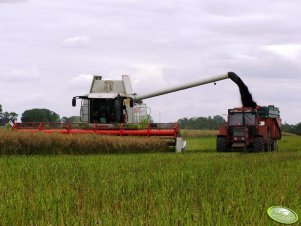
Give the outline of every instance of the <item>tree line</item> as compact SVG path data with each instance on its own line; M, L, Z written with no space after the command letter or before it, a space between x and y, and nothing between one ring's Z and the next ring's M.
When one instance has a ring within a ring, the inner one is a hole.
M301 122L299 123L294 125L292 124L288 124L286 123L282 124L282 131L284 132L293 133L291 134L301 135Z
M226 124L226 120L221 116L220 115L216 115L214 116L205 117L201 117L183 118L178 120L179 125L181 129L192 129L196 130L199 129L212 130L216 130L222 125Z
M48 109L43 109L36 108L28 110L27 110L22 113L21 118L21 122L66 122L75 123L80 122L80 117L78 116L64 117L60 118L60 116L56 113ZM18 118L18 114L14 112L3 112L3 109L1 103L0 105L0 126L5 126L6 124L10 122L14 123Z
M7 123L11 121L11 122L15 122L17 120L18 116L18 114L14 112L6 112L8 111L3 112L2 106L0 103L0 126L4 126Z
M78 116L65 117L60 118L59 114L56 113L48 109L42 109L34 108L36 109L27 110L22 113L21 120L21 122L56 122L75 123L80 122L80 117Z
M80 116L62 117L62 118L56 113L48 109L41 109L35 108L28 110L24 111L21 116L21 122L65 122L76 123L80 122ZM221 125L225 125L226 121L223 117L219 115L203 117L182 118L178 120L179 125L181 129L192 129L196 130L198 129L213 130L217 130ZM8 111L3 112L2 106L0 103L0 125L3 126L9 122L13 122L17 121L18 114L14 112L6 112ZM295 125L286 123L282 124L282 131L294 134L301 135L301 122Z

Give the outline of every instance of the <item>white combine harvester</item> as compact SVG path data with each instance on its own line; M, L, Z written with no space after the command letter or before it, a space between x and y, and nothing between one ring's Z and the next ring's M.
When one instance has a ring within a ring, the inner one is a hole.
M73 97L71 105L76 106L76 99L82 99L80 115L82 123L83 122L109 125L101 131L105 134L112 134L112 129L108 126L114 123L141 124L145 123L148 125L147 130L138 126L135 131L130 127L125 131L126 126L123 124L123 129L126 135L157 136L173 136L176 140L176 147L177 151L182 151L185 147L185 142L179 137L179 129L177 123L152 123L149 119L149 108L142 101L142 100L178 91L214 82L228 78L228 73L223 75L213 77L208 79L197 81L174 87L171 87L143 95L139 95L133 92L133 91L129 76L125 75L122 76L122 80L102 80L102 76L94 76L91 86L89 94L82 96Z
M40 131L46 133L58 132L64 134L95 134L106 135L129 136L158 136L166 138L170 141L172 146L175 146L177 151L180 152L184 150L186 143L180 136L179 127L177 123L154 123L149 120L149 108L142 101L142 100L182 90L215 82L229 78L227 73L222 75L216 76L210 78L160 90L143 95L139 95L133 92L129 76L123 75L121 80L103 80L101 76L94 76L92 82L89 94L81 96L75 96L72 100L72 106L76 106L76 99L82 99L81 104L80 113L81 123L15 123L14 128L15 132L19 130L33 132Z

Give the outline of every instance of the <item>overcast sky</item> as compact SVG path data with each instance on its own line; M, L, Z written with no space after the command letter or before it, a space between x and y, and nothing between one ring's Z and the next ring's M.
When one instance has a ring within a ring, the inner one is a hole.
M250 1L228 0L163 0L87 0L83 1L65 0L0 0L0 103L5 111L14 111L21 115L26 110L34 108L47 108L63 116L79 115L79 107L73 108L70 103L73 96L88 94L92 75L102 75L104 79L121 79L122 74L130 75L135 93L141 94L167 87L207 78L231 71L236 72L248 86L258 105L275 105L280 108L283 122L294 123L301 122L301 24L300 20L301 0L256 0ZM143 101L152 109L152 116L157 121L166 122L175 121L180 118L227 114L228 108L241 106L239 90L231 80L222 80L215 85L210 84Z

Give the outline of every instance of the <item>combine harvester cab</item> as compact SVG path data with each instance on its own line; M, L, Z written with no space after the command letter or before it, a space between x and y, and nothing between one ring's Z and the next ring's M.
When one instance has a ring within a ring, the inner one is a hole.
M146 105L141 102L139 103L134 103L133 98L133 92L129 76L123 75L121 80L102 80L102 76L94 76L92 82L89 94L83 96L79 96L73 97L72 102L72 106L75 107L76 105L76 99L82 99L81 105L80 116L82 122L91 123L99 123L103 124L118 123L145 123L149 122L149 118L150 110Z
M82 123L29 123L14 123L14 131L42 132L47 133L57 132L64 134L96 134L105 135L128 136L158 136L168 140L169 144L175 147L177 152L183 152L187 143L180 137L179 127L177 123L153 123L150 119L150 110L142 101L142 100L194 87L210 83L214 83L221 80L228 78L228 73L198 81L164 89L142 95L138 95L133 92L129 76L123 75L121 80L102 80L102 76L94 76L92 82L89 94L82 96L75 96L72 100L72 106L75 107L77 99L81 99L80 117Z
M278 149L277 141L281 139L281 125L280 112L278 108L271 105L268 106L258 106L255 108L251 108L247 107L230 109L228 111L228 116L227 125L220 127L216 142L216 149L218 152L233 151L245 151L249 150L257 152L268 151L274 151Z

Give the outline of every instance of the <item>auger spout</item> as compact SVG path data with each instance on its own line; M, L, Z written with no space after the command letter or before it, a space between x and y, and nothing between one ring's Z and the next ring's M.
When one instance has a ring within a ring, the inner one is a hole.
M152 92L147 94L141 95L134 95L133 100L136 102L138 102L142 100L158 96L170 93L175 92L186 89L211 83L215 82L229 78L228 73L225 74L216 76L214 76L210 78L200 80L182 85L171 87L164 89Z

